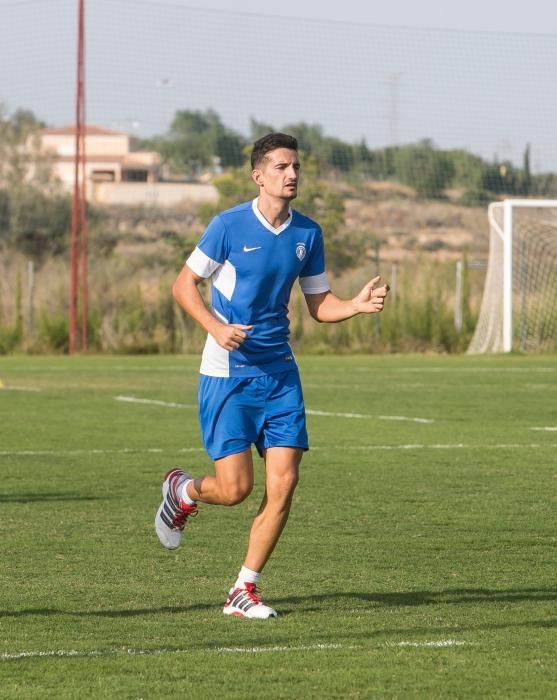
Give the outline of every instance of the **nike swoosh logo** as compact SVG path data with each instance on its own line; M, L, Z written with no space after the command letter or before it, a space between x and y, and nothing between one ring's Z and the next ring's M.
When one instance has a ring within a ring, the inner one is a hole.
M248 248L244 244L243 251L244 252L251 252L257 250L261 248L261 246Z

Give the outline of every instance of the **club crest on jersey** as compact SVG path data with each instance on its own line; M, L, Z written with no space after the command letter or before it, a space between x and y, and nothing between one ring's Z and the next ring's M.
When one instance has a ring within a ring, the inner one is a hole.
M306 254L306 249L305 244L301 243L298 243L296 247L296 254L297 258L301 261L305 258Z

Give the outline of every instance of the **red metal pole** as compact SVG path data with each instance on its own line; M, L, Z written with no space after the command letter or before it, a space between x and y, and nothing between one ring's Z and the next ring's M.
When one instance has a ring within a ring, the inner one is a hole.
M77 121L76 124L76 129L74 175L74 186L72 204L72 218L71 233L70 256L70 287L69 310L69 354L76 353L77 333L77 313L78 291L78 238L79 222L78 217L79 205L79 171L78 167L79 159L79 143Z
M75 132L74 185L72 205L71 254L69 328L69 354L77 352L78 301L79 292L80 262L81 258L82 287L81 292L82 309L82 323L81 348L86 350L87 342L86 338L87 314L87 256L85 218L85 155L84 151L85 135L84 110L84 0L78 0L78 29L76 107Z
M81 147L80 152L81 158L80 217L81 239L81 319L82 323L81 346L82 351L87 351L88 301L88 259L86 213L86 200L87 196L86 185L86 153L85 149L86 139L85 98L85 33L84 0L80 0L79 42L80 48L79 57L81 130Z

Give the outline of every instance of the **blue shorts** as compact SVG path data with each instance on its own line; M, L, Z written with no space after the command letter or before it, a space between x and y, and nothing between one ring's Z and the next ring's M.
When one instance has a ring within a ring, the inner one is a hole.
M266 448L282 446L308 449L308 440L306 428L305 409L298 370L289 370L282 373L252 377L217 377L201 375L198 393L200 422L203 441L209 457L214 460L243 451L255 444L260 454Z

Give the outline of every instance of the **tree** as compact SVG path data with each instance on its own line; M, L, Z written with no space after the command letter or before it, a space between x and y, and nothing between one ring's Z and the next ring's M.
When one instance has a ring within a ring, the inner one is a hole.
M250 120L250 139L253 143L260 138L268 134L276 131L273 126L267 123L257 121L253 116Z
M453 180L454 184L472 190L477 190L481 185L482 174L485 164L483 159L462 149L454 149L446 152L447 157L449 157L452 163L454 172Z
M528 196L530 193L532 185L532 178L530 164L530 144L527 144L524 152L523 161L522 191L523 196Z
M12 246L39 262L49 255L60 255L67 249L68 237L71 226L71 200L69 196L59 196L47 195L33 187L27 186L11 193L9 204L9 219L7 229L0 229L0 236Z
M325 149L327 163L334 168L345 173L351 171L354 167L355 162L354 149L351 145L334 138L328 138L325 143Z
M43 151L39 131L44 125L29 110L19 110L10 115L6 107L0 104L0 187L13 189L29 185L35 186L45 191L55 192L58 188L58 183L53 173L52 164L52 157Z
M60 254L65 250L71 218L70 198L61 194L60 185L53 173L51 157L43 152L39 131L44 125L29 110L19 110L10 116L5 107L0 106L0 244L18 249L38 261L50 254Z
M216 153L222 167L237 167L242 165L244 161L244 147L245 143L244 139L235 133L229 130L225 130L217 135L215 147Z
M395 156L395 166L396 174L402 182L414 188L419 196L433 198L438 198L442 195L444 190L452 181L454 173L454 167L452 161L446 153L435 149L430 141L424 141L418 144L399 148Z
M0 190L0 241L2 240L3 232L7 232L9 230L10 220L10 198L8 192L4 190Z
M523 181L522 172L517 170L510 162L506 161L502 163L488 163L484 165L481 181L481 188L486 191L496 194L522 194Z
M218 114L213 110L202 111L196 110L179 110L175 115L168 134L164 137L158 137L145 141L142 145L160 151L164 162L174 173L197 175L201 170L215 167L215 158L221 167L237 167L243 163L243 149L246 143L245 139L236 132L224 126Z
M219 194L219 199L217 204L204 208L204 219L208 222L210 218L220 211L228 209L235 206L239 203L254 198L257 194L257 188L252 179L248 168L237 168L226 173L215 179L214 184Z
M318 125L310 125L303 122L292 124L284 127L284 131L297 139L299 150L308 155L313 156L316 162L321 163L326 161L324 150L324 137L322 131L322 127Z

